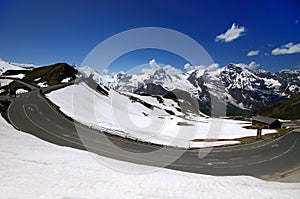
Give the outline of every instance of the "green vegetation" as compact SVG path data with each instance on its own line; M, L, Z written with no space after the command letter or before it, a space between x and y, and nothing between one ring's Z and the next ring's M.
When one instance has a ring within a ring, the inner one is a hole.
M300 95L298 95L289 99L284 100L273 105L269 106L266 107L257 112L258 115L261 115L276 118L292 120L300 119Z
M244 110L235 106L232 105L228 103L227 106L226 112L226 116L249 116L247 115L251 114L252 111L250 110Z

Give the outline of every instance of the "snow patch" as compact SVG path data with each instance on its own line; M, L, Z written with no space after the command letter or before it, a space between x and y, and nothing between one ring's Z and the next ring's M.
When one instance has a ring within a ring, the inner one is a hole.
M7 75L3 77L7 77L20 79L23 79L25 76L25 74L18 74L16 75Z
M70 79L72 78L69 77L64 79L60 82L62 83L66 83L70 82Z
M21 94L29 92L28 91L24 89L21 88L16 90L16 94Z
M39 87L48 87L48 86L47 82L41 82L37 84Z
M7 79L0 79L0 86L5 86L10 84L13 80Z

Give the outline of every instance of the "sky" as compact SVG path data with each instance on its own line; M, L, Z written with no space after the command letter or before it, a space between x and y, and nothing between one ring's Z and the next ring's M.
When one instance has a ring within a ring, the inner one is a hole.
M148 27L161 27L177 31L197 41L207 52L216 64L221 67L231 63L243 63L253 69L263 69L275 72L285 68L292 69L300 69L300 0L262 0L240 1L227 0L221 1L211 0L207 1L193 0L178 1L172 0L140 0L122 1L110 0L106 1L54 0L49 1L29 0L0 0L0 58L6 61L24 63L30 63L38 65L47 65L59 62L81 65L86 56L99 44L109 38L121 32L135 28ZM147 63L153 59L162 64L169 64L185 71L184 66L189 61L170 52L154 49L145 49L131 52L118 58L112 65L115 70L127 70L131 67Z

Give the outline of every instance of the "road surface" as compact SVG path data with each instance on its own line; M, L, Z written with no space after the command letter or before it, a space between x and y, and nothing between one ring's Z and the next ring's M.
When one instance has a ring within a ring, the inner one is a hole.
M142 143L107 134L82 125L66 117L52 106L36 88L29 93L23 94L14 99L8 109L8 117L13 126L18 129L33 135L49 142L63 146L67 146L83 150L88 150L98 154L98 155L129 162L159 167L165 166L170 169L196 173L224 176L227 175L248 175L264 179L273 180L277 179L291 171L297 170L300 166L300 130L293 131L279 138L260 141L254 143L223 147L215 147L204 157L199 158L199 150L203 153L204 149L185 150Z

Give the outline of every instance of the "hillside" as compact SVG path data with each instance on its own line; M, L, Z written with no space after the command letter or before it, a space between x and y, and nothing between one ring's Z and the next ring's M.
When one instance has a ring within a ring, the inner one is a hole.
M21 74L25 74L23 80L27 82L34 83L39 84L37 83L45 82L49 85L55 85L61 82L65 78L74 76L77 72L74 68L69 65L65 63L59 63L51 65L35 68L31 70L9 70L5 71L2 75L5 76L9 76Z
M70 80L70 78L75 78L75 74L77 74L77 70L71 66L65 63L58 63L52 65L34 68L25 70L25 69L20 67L16 67L12 68L11 65L6 64L2 64L2 72L1 77L12 77L21 79L26 82L35 85L42 87L50 86L59 84L66 81ZM20 89L31 90L23 85L13 80L5 81L2 80L0 87L1 91L1 95L6 95L9 89L13 89L15 90Z
M300 95L298 95L289 99L284 100L271 106L268 106L258 111L258 114L262 115L276 118L287 119L291 120L300 119Z

